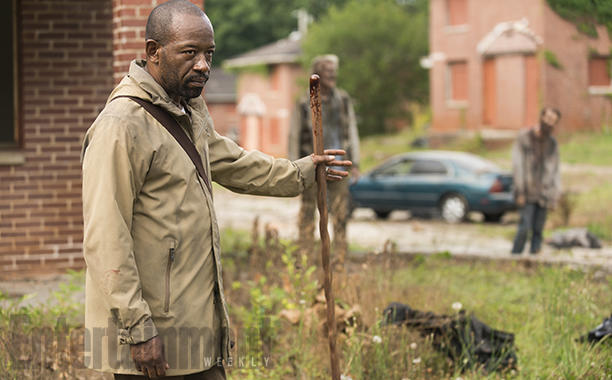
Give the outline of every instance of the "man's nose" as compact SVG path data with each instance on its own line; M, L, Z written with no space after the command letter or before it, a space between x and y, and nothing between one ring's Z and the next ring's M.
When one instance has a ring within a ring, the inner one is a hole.
M200 54L194 65L193 70L196 71L204 73L208 73L210 71L211 67L210 63L206 60L206 58L204 54Z

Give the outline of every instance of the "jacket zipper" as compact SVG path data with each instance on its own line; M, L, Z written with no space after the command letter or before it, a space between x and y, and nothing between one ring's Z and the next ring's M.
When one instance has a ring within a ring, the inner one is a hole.
M170 301L170 276L172 264L175 258L175 248L173 243L169 250L167 263L165 283L165 294L164 311L167 312L169 311Z

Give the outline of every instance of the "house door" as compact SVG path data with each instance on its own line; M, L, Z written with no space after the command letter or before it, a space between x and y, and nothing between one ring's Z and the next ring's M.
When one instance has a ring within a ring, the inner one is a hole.
M261 117L254 115L243 115L242 118L243 124L241 133L240 144L244 149L249 150L260 150L262 138L261 137L263 130L261 126L262 122Z
M512 54L514 55L503 55L486 58L483 63L483 121L486 126L498 128L518 129L534 123L537 119L537 91L538 87L537 78L537 61L534 55Z

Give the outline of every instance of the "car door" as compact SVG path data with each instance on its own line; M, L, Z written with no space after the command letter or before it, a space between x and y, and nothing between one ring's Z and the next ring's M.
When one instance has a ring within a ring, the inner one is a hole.
M405 181L409 176L413 162L411 158L403 158L382 167L373 172L369 177L367 183L361 183L359 194L360 203L378 210L386 210L405 209L409 208L408 200L405 187Z
M441 196L448 190L449 182L449 169L442 161L434 159L419 159L414 161L406 183L406 190L411 208L420 209L434 208L438 206L438 202Z

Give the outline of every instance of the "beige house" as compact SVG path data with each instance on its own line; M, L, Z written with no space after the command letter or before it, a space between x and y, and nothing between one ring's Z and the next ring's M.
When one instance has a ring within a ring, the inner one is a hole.
M422 60L422 65L430 69L430 100L433 114L432 129L434 133L496 129L515 130L536 123L540 106L549 105L559 108L563 114L561 128L565 130L598 129L612 124L611 79L609 74L611 41L605 26L597 27L597 39L579 33L575 25L561 18L549 8L545 0L486 1L482 0L430 0L430 55Z
M236 76L223 70L222 68L213 67L210 74L210 78L206 85L203 95L217 132L234 140L238 141L239 123L239 118L236 105Z
M228 69L238 70L237 89L237 95L239 122L239 144L247 150L256 149L278 157L287 157L288 139L291 116L295 107L295 102L300 94L299 78L306 75L298 62L301 52L299 32L294 32L289 37L261 47L225 61L223 66Z

